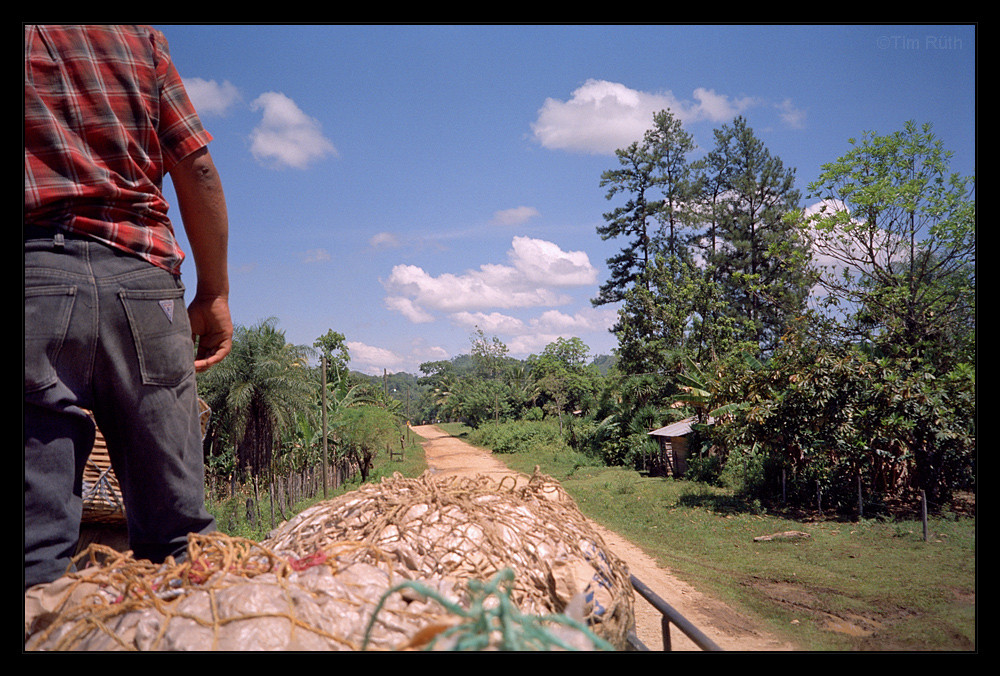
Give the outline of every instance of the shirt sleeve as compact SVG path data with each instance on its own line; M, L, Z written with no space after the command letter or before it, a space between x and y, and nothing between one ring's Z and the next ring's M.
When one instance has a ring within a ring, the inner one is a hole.
M160 79L160 114L158 131L163 157L163 170L168 173L178 162L191 153L207 145L213 138L203 125L187 93L180 76L170 56L166 40L159 32L154 32L158 54L157 72Z

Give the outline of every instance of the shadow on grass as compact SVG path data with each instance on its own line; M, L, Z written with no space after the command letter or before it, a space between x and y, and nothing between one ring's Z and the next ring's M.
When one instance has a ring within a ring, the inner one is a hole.
M750 499L729 494L713 493L709 488L687 490L676 500L680 506L703 509L720 514L748 514L759 515L766 514L795 521L805 522L828 521L854 522L858 520L857 515L852 513L842 513L835 510L825 510L821 512L800 507L769 503L763 503L757 499Z
M745 513L758 514L762 512L762 508L759 502L746 500L736 496L718 493L706 489L702 490L687 490L678 497L678 504L687 507L694 507L706 509L716 513L731 514L738 514Z

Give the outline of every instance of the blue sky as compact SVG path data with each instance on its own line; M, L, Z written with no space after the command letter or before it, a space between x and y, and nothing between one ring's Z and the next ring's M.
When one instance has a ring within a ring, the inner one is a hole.
M742 114L772 153L796 170L800 191L849 148L848 139L870 130L890 134L907 121L928 122L954 156L953 170L975 173L976 30L969 25L760 26L520 26L158 25L168 39L173 58L214 141L209 146L224 181L230 218L231 305L235 323L250 325L273 315L292 343L310 345L330 328L346 335L353 368L375 374L403 371L418 374L420 363L468 353L475 328L502 339L516 358L539 352L557 337L579 336L595 355L612 352L615 308L590 305L620 243L601 241L595 230L618 201L605 199L600 173L617 167L614 151L639 138L657 110L670 108L699 145L692 159L712 148L714 130ZM191 261L185 263L184 280L192 290L196 278Z

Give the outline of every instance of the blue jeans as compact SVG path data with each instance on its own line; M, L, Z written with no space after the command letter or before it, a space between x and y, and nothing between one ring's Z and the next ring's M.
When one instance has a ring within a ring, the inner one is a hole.
M194 368L194 350L181 280L145 261L86 238L28 227L25 232L24 273L25 290L24 411L25 587L55 579L67 571L79 537L83 467L94 443L95 429L89 409L106 440L109 456L122 491L131 547L137 558L161 562L169 555L184 558L188 534L215 531L215 520L204 508L204 468Z

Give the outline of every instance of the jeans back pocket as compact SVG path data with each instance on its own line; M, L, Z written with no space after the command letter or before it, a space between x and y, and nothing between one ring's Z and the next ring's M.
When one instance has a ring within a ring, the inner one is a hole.
M148 385L175 386L194 372L194 346L182 288L164 289L124 289L119 292L130 326L138 356L140 372L143 383Z
M25 288L24 309L24 382L25 392L36 392L51 386L59 380L55 365L65 341L78 287L71 285L43 285Z

